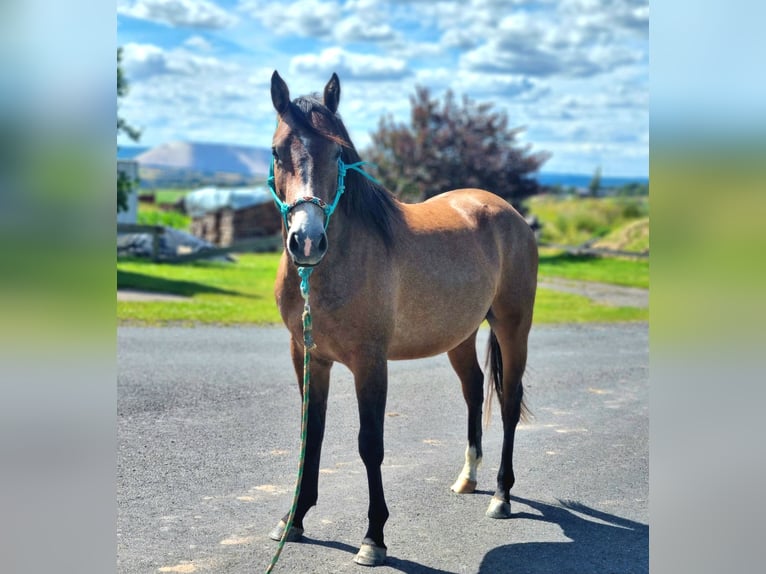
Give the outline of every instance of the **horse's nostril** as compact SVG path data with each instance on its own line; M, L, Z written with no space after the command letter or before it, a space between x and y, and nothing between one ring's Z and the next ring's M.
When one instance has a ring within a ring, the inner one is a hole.
M292 233L289 237L288 242L288 249L291 253L295 254L300 252L300 247L298 239L296 233Z
M320 253L324 253L327 249L327 239L325 234L322 234L318 243L318 244L317 248Z

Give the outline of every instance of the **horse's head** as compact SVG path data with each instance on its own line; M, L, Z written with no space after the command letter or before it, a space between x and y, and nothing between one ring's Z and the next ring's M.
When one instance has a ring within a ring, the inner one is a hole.
M335 115L340 97L340 81L335 73L327 84L321 101L316 97L302 97L291 102L286 84L275 70L271 82L272 101L278 115L278 123L272 140L272 188L283 216L286 230L286 248L295 264L301 266L314 266L322 260L328 249L326 230L329 218L337 205L340 193L338 173L341 168L341 154L348 141L338 129L340 122Z

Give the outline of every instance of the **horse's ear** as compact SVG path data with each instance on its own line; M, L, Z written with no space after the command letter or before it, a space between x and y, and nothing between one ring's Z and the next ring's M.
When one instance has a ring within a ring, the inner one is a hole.
M324 104L331 112L335 113L338 108L340 97L340 82L336 73L334 73L325 87L324 92Z
M279 115L283 115L287 111L290 101L288 86L275 69L271 79L271 96L274 107Z

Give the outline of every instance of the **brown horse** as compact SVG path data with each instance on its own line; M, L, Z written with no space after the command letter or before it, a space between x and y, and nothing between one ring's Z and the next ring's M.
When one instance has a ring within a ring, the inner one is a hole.
M495 391L501 403L504 437L496 489L486 514L494 518L510 518L509 490L515 482L512 461L515 430L523 408L523 382L535 295L538 259L534 234L519 213L497 195L477 189L454 190L414 205L402 204L359 168L360 159L338 114L340 81L334 73L321 96L308 96L290 100L287 84L274 71L270 94L279 119L273 138L272 191L284 217L284 251L275 284L276 299L282 318L291 334L291 352L300 387L303 371L302 292L297 269L311 270L310 298L315 349L311 351L311 382L305 466L295 518L287 540L298 540L303 532L303 517L317 501L319 468L331 367L336 361L347 366L354 377L360 420L358 447L367 472L369 492L368 529L354 561L367 565L383 564L386 554L383 529L389 514L384 497L381 471L388 360L421 358L446 352L459 378L468 408L468 439L464 467L451 489L459 493L474 492L481 458L483 375L476 356L476 331L486 318L491 328L488 357L493 385L488 382L487 404ZM286 527L287 517L270 534L277 541Z

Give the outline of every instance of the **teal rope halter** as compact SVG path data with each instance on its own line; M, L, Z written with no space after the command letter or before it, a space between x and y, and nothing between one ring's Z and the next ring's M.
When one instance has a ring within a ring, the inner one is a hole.
M345 177L348 170L354 170L361 174L368 179L377 184L381 184L375 178L363 170L360 166L367 165L374 165L369 162L361 161L350 164L345 164L341 158L338 158L338 175L336 193L332 203L328 206L322 199L312 196L305 196L297 199L289 204L282 201L276 191L274 171L274 165L275 161L273 157L270 166L269 176L267 182L275 203L281 214L286 228L288 227L288 214L296 207L305 203L312 203L318 206L324 211L326 219L325 224L325 230L329 223L329 219L336 209L340 199L345 190Z
M301 426L301 445L297 480L292 503L287 522L275 553L266 571L267 574L272 572L278 561L292 526L300 493L305 458L308 418L310 375L310 353L316 346L313 340L312 331L312 320L309 299L310 288L309 279L313 271L313 267L298 266L298 274L301 278L300 289L304 302L304 311L302 316L304 351L303 392ZM348 169L353 169L375 183L379 183L375 178L364 171L361 166L370 163L362 161L347 165L338 157L338 180L336 194L333 202L329 205L319 198L308 196L301 197L289 204L282 201L276 192L274 172L274 158L271 163L268 184L276 205L280 212L286 229L288 229L288 216L291 210L304 203L312 203L322 208L325 214L325 222L324 227L326 231L331 216L334 212L345 189L345 177Z
M275 161L272 157L267 183L276 205L282 217L285 229L289 229L288 217L290 212L300 204L311 203L321 208L325 215L324 227L327 231L331 215L335 212L341 197L345 191L345 177L348 170L355 170L371 181L380 185L378 180L363 170L361 166L374 164L364 161L347 164L339 157L337 161L338 165L338 173L336 193L333 201L329 205L320 198L312 196L303 196L288 204L281 200L276 190L274 170ZM300 291L308 305L309 279L314 268L298 266L298 273L301 279Z

